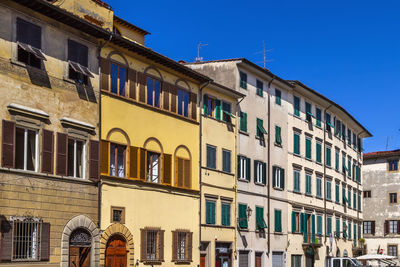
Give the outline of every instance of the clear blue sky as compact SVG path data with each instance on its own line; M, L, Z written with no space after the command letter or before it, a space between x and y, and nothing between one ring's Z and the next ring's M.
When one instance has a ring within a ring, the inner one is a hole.
M209 45L201 49L201 55L205 60L244 57L254 62L262 64L262 55L255 52L262 50L262 43L265 39L268 49L273 49L267 57L274 61L267 63L267 68L282 78L299 80L336 102L347 110L375 136L365 140L364 146L365 152L385 150L389 139L388 149L396 149L400 147L400 124L396 114L400 108L400 94L398 82L400 66L400 28L400 1L302 1L297 0L279 1L254 0L244 1L210 0L196 1L150 1L104 0L112 6L115 14L152 33L146 40L146 45L156 51L176 60L194 61L197 54L197 45L200 41Z

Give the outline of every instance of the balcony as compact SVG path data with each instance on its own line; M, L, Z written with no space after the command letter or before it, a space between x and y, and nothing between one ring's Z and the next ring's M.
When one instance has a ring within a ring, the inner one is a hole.
M318 248L322 246L323 243L322 236L316 236L315 234L311 234L303 233L303 245L302 243L303 248L309 247L310 246L314 248Z

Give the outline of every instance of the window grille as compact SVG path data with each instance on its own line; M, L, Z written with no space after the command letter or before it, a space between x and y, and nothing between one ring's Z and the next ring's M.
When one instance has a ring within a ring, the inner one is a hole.
M12 259L18 261L25 261L40 260L40 245L41 239L40 239L42 227L42 222L36 219L30 219L21 220L17 220L13 221L13 238L12 236L13 244L13 250Z

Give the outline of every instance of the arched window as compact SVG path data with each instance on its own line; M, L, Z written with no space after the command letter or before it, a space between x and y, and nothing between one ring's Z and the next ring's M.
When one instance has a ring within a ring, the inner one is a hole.
M189 151L185 146L181 146L176 149L175 154L175 186L179 187L188 188L190 189L192 187L191 176L191 156Z
M86 230L82 228L78 228L72 232L69 242L69 267L86 267L90 266L90 261L92 238L90 233Z

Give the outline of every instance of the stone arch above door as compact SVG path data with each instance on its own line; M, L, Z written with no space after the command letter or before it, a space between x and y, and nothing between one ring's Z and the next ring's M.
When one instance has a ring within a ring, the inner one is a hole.
M100 241L100 252L101 250L100 259L100 266L104 266L105 264L105 255L107 243L110 237L117 234L122 236L126 241L126 246L128 251L127 254L127 262L128 266L133 266L135 265L134 258L134 247L133 236L129 230L125 225L119 223L115 223L107 227L107 228L102 234Z

